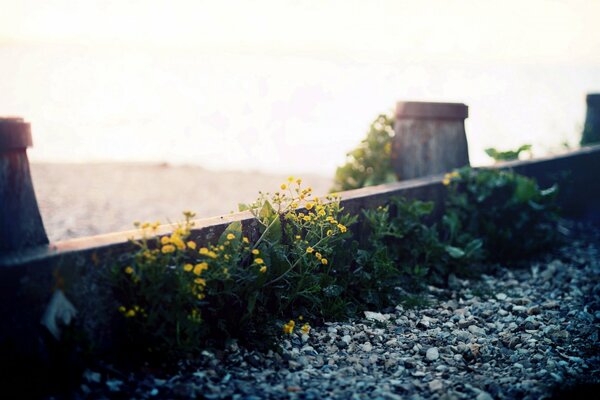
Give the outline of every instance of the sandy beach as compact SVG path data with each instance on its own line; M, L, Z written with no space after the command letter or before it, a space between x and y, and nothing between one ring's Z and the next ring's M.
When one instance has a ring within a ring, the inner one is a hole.
M290 174L270 175L254 171L213 171L195 166L173 166L165 164L134 164L118 163L72 164L32 163L31 168L33 182L39 206L48 236L53 241L133 229L133 221L149 221L176 222L182 218L182 211L189 210L196 212L198 218L215 216L237 211L237 204L254 201L260 191L275 191ZM302 175L303 181L313 187L315 194L326 194L332 183L332 179L316 175Z

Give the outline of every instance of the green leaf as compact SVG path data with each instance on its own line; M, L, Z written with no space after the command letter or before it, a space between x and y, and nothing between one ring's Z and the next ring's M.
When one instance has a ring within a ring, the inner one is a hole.
M259 213L259 218L260 216L261 220L271 222L274 216L277 214L275 210L271 205L269 201L265 201L265 202Z
M540 195L544 198L549 197L551 198L555 196L558 192L558 186L559 185L555 184L550 187L546 189L540 191Z
M242 225L240 221L235 221L228 225L226 229L224 231L220 236L218 242L219 244L223 244L226 240L233 241L238 241L241 239L242 233ZM228 234L232 234L236 237L235 238L231 240L227 239L227 235L230 235Z
M444 247L446 251L452 258L460 258L464 256L466 254L465 253L462 249L452 246L448 245Z
M325 296L328 297L336 297L340 295L343 291L342 287L338 285L332 285L325 287L323 290Z
M523 203L533 199L538 195L538 190L536 184L533 180L525 179L527 178L517 179L517 187L516 185L514 196L518 201Z
M242 203L238 203L238 209L240 212L244 211L251 210L252 207L250 205Z

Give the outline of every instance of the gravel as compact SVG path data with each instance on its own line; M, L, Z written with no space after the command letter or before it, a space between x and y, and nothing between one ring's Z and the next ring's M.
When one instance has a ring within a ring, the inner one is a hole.
M431 305L414 309L399 306L386 312L374 309L363 318L348 322L332 322L312 329L309 335L294 334L281 339L280 351L259 352L241 347L234 340L222 351L204 351L199 359L191 363L182 363L179 372L168 375L157 373L125 373L119 380L105 373L100 380L97 371L87 370L77 391L82 397L164 398L301 399L371 399L432 398L481 400L515 398L537 399L550 397L560 388L575 384L598 385L600 374L599 330L600 324L600 228L578 225L572 227L568 243L555 251L511 266L499 265L478 279L466 280L453 276L448 288L429 287L427 293Z

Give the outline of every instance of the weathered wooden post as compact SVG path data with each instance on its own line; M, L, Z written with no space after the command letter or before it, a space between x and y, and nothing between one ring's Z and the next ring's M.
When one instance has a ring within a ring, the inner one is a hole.
M24 122L22 118L0 118L0 252L9 252L33 246L47 244L48 240L38 207L34 192L26 149L32 145L32 138L29 123Z
M399 102L396 109L394 125L395 134L392 147L392 164L399 180L404 180L447 172L469 164L468 148L464 125L464 121L468 116L468 107L461 103L405 102Z
M581 141L581 145L586 145L596 143L600 143L600 92L595 94L588 94L586 98L587 107L586 116L582 137Z

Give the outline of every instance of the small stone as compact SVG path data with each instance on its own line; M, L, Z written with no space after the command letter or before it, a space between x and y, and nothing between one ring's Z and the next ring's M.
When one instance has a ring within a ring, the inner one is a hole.
M518 314L526 314L527 312L527 308L524 306L520 305L516 305L512 307L512 312Z
M538 306L532 306L534 307L530 307L527 311L527 314L530 315L537 315L541 313L541 308Z
M503 301L507 299L507 295L504 293L497 293L499 294L495 294L497 295L495 296L497 300Z
M389 315L384 315L378 312L365 311L364 314L366 319L368 320L380 322L382 323L388 321L390 317Z
M429 348L426 353L426 359L429 361L434 361L438 359L439 357L439 352L437 348L435 347L431 347L433 348Z
M349 344L342 340L340 340L336 342L336 346L341 350L347 348Z
M369 342L367 342L361 345L361 349L365 352L371 352L372 350L372 344Z
M427 329L430 327L430 323L428 319L422 319L417 323L417 327L423 329Z
M476 400L493 400L493 397L488 393L484 391L482 391L477 395Z
M443 384L439 379L438 381L437 379L430 382L429 383L429 389L432 391L438 391L442 389L443 388Z
M468 329L472 334L479 335L485 335L485 330L475 325L471 325Z
M559 308L559 303L555 301L549 300L551 301L547 301L542 304L541 307L545 309L554 309Z

